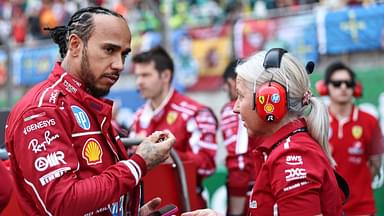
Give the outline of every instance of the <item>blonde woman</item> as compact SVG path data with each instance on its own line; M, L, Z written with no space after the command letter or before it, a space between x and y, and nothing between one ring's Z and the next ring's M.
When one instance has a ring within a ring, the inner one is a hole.
M249 134L258 137L263 137L263 141L256 146L257 154L255 160L262 162L260 169L255 173L256 181L250 198L248 215L294 215L342 215L342 204L344 196L338 184L333 168L335 164L330 153L327 140L329 127L327 110L320 100L312 96L310 89L310 82L306 68L295 58L284 50L275 48L270 50L257 53L250 57L243 63L237 66L236 71L238 75L236 80L238 97L234 106L234 112L239 113ZM183 214L183 216L206 215L218 215L218 213L206 209Z

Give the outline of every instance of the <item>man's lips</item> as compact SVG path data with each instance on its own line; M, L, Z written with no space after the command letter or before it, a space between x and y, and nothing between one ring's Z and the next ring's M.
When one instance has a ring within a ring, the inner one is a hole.
M119 78L119 74L108 74L104 75L104 77L110 79L113 83L117 81Z

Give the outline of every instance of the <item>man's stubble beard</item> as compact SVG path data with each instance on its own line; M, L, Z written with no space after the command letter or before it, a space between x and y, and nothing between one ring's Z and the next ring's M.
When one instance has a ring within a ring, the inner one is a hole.
M81 68L80 76L86 87L88 92L93 96L97 98L100 98L105 96L109 94L110 89L101 89L96 87L96 78L90 70L90 65L87 53L87 46L85 45L83 50L81 62Z

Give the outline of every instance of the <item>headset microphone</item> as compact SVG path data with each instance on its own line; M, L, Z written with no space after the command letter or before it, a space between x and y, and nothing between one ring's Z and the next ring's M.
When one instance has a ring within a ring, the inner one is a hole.
M307 74L312 74L314 70L315 65L314 62L310 61L306 64L305 68L307 72Z

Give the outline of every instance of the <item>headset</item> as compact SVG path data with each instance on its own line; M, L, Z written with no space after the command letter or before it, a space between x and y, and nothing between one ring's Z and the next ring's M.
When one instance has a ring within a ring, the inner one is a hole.
M256 92L256 81L254 82L253 93L253 110L256 110L260 118L267 122L278 122L285 116L288 111L288 85L285 87L281 84L273 80L273 73L270 82L263 84ZM266 70L270 68L280 68L281 61L282 57L287 51L281 48L271 48L266 54L264 59L263 66Z
M329 95L329 91L327 85L324 80L320 80L318 81L317 81L315 86L317 91L318 92L320 96L325 96ZM355 84L353 88L353 95L355 98L359 98L363 96L362 95L363 88L361 83L357 81L355 81Z

